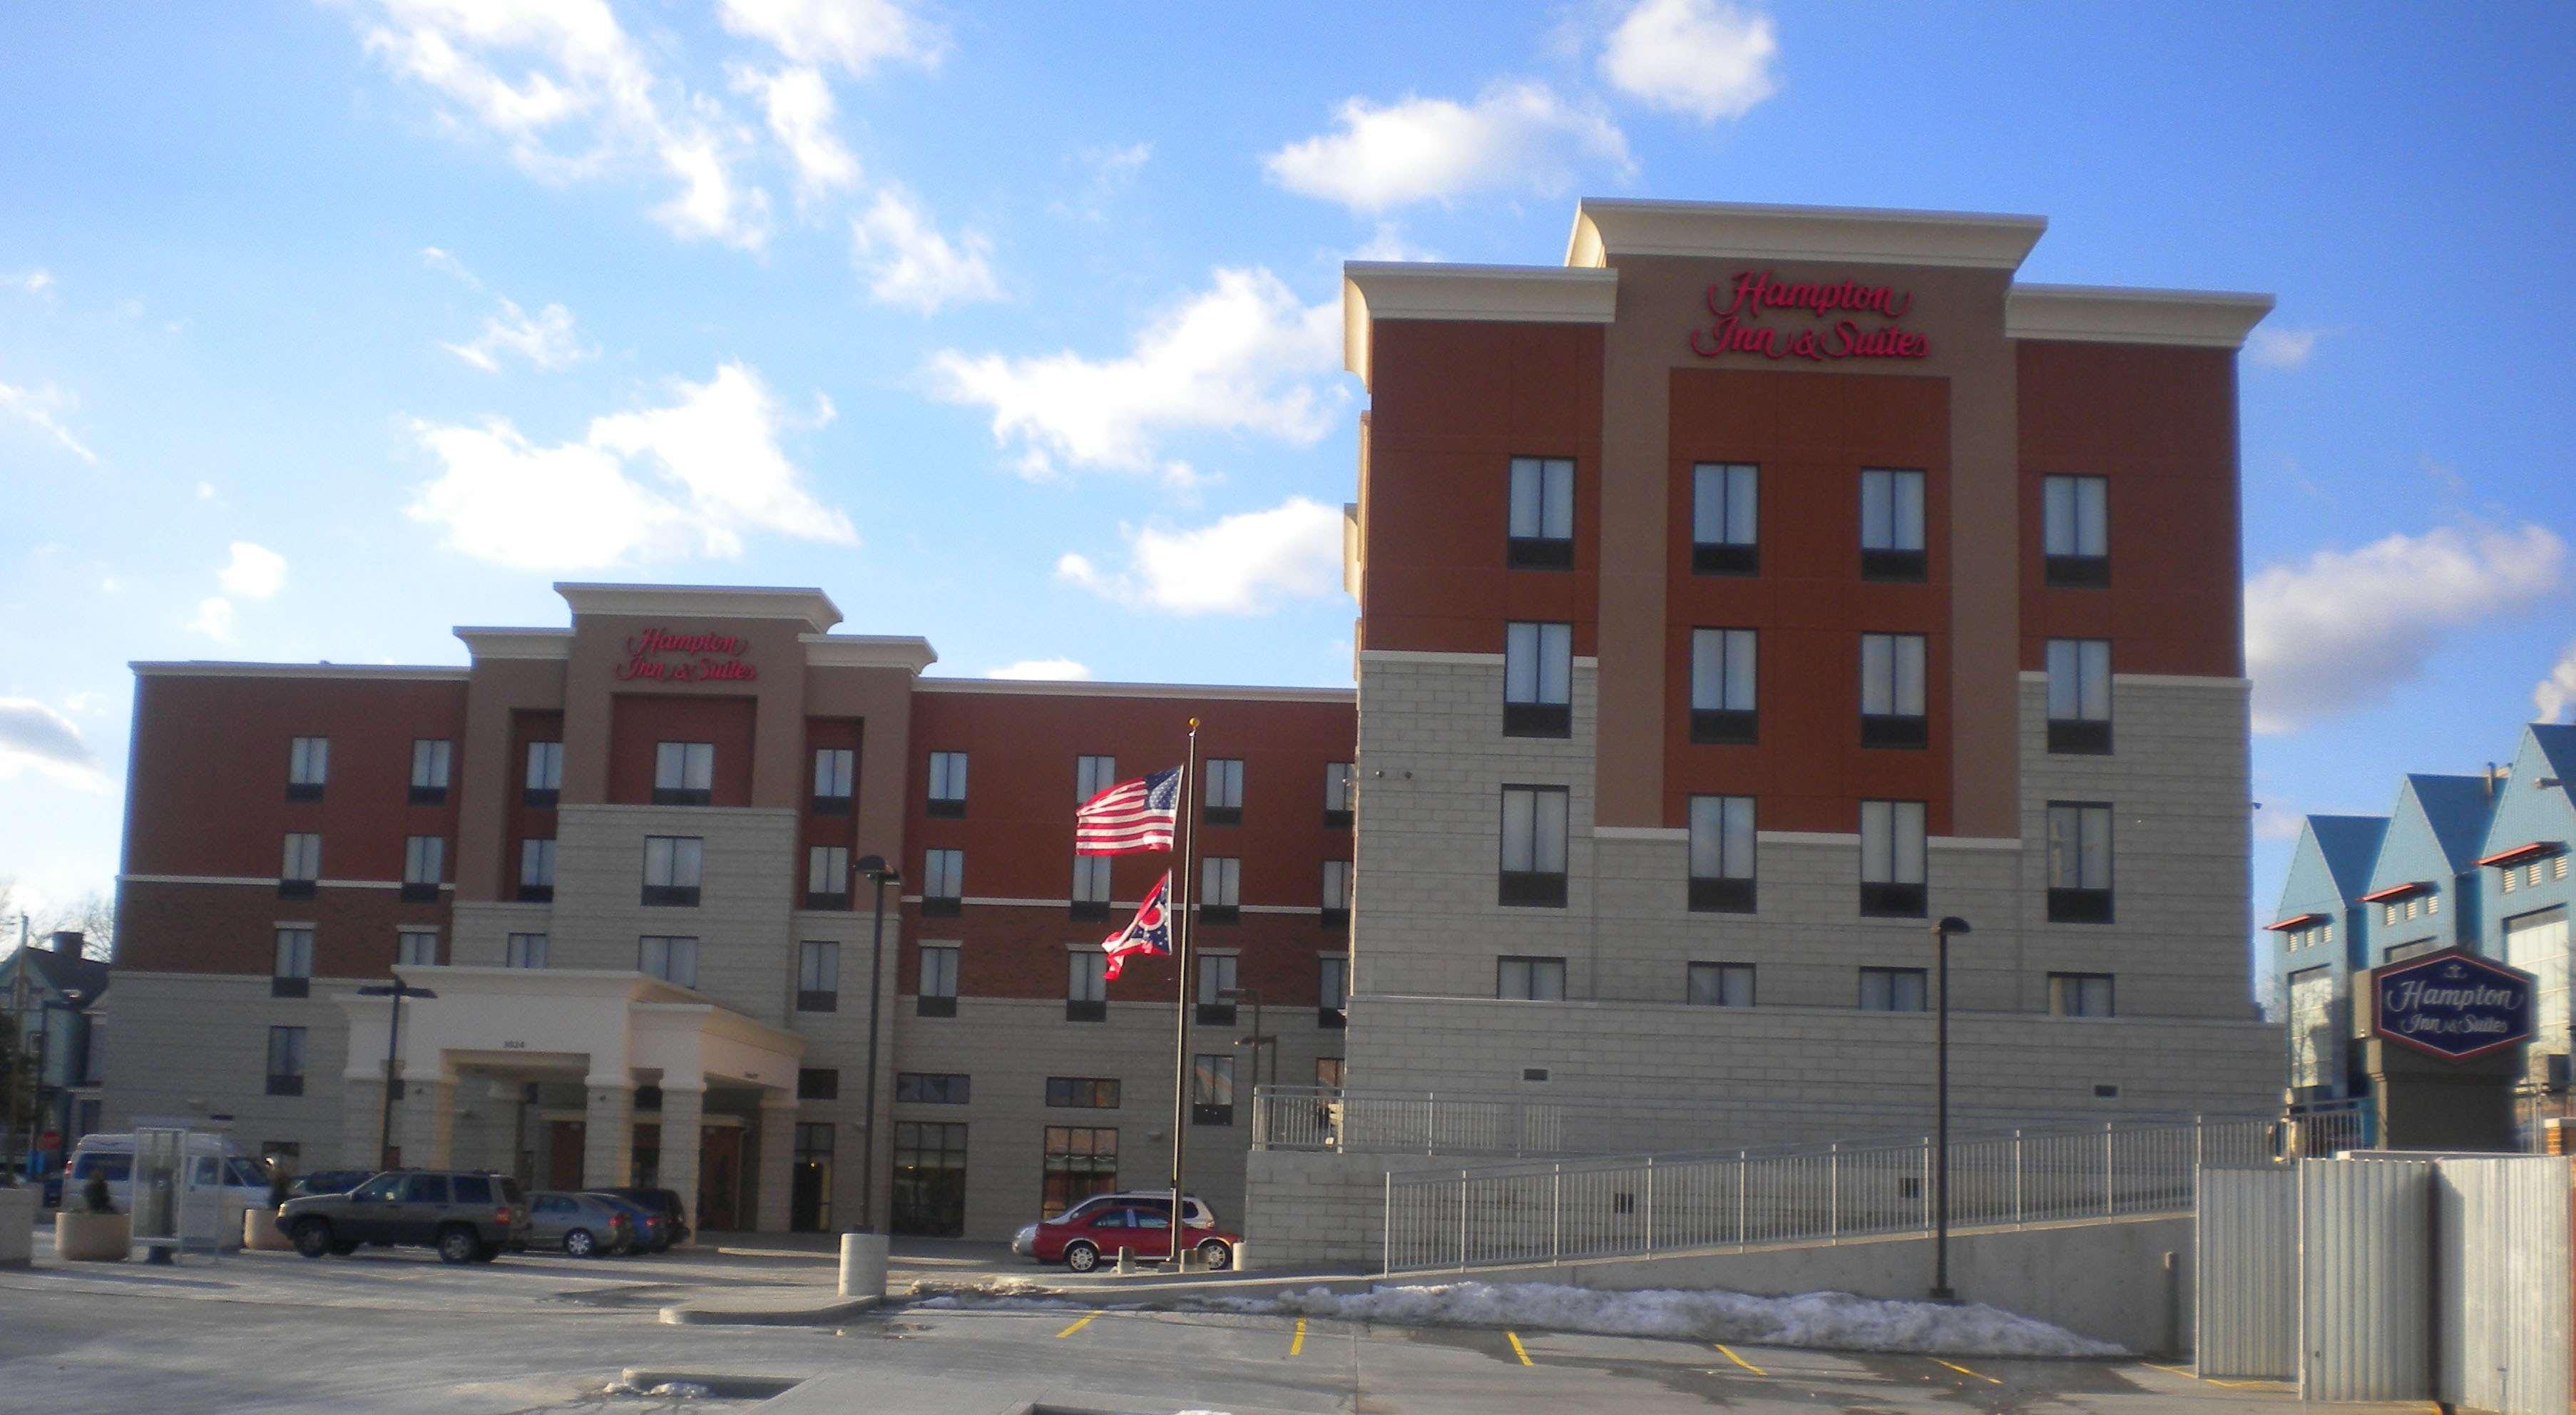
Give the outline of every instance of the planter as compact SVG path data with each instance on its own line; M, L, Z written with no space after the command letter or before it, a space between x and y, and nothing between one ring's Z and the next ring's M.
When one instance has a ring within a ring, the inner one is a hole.
M61 1261L122 1261L127 1258L131 1244L128 1215L112 1213L104 1214L64 1211L55 1216L56 1258Z
M278 1227L278 1210L262 1208L246 1210L243 1220L243 1247L252 1252L293 1251L293 1241Z

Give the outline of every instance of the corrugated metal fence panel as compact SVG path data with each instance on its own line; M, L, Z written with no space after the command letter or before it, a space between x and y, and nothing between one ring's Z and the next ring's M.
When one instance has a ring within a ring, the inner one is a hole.
M2299 1195L2297 1174L2285 1168L2265 1169L2210 1169L2200 1172L2195 1265L2195 1363L2202 1377L2294 1379L2298 1372Z
M2426 1274L2434 1165L2430 1160L2305 1160L2298 1165L2301 1203L2301 1396L2307 1400L2420 1400L2429 1396Z
M2439 1288L2443 1306L2440 1398L2464 1407L2521 1415L2565 1415L2570 1405L2571 1246L2569 1161L2561 1156L2444 1160L2438 1163L2442 1190Z

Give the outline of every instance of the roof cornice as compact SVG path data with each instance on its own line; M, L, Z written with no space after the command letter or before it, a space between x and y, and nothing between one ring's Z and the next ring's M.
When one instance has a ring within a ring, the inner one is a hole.
M462 641L475 660L521 660L564 661L569 659L573 642L573 632L568 629L520 628L459 626L452 631Z
M927 639L914 636L869 636L810 633L799 636L809 668L900 668L916 676L939 658Z
M922 678L916 687L923 692L1098 698L1201 699L1221 701L1263 701L1336 704L1355 703L1355 689L1002 679Z
M392 665L275 663L191 660L185 661L133 661L127 666L139 677L265 678L278 679L351 679L381 681L468 681L469 668L425 665Z
M1616 310L1617 272L1609 270L1574 270L1542 266L1465 265L1412 262L1345 262L1343 300L1346 368L1366 380L1369 375L1370 327L1374 322L1399 319L1539 323L1610 323Z
M786 619L803 623L815 634L827 633L844 616L822 589L807 587L689 586L575 582L559 582L554 586L576 616L586 614L632 617L689 616Z
M1564 262L1570 267L1598 267L1626 255L2017 269L2047 228L2041 216L1886 209L1586 198L1578 204Z
M2017 284L2007 293L2005 322L2008 339L2180 346L2237 349L2276 303L2269 294L2114 287Z

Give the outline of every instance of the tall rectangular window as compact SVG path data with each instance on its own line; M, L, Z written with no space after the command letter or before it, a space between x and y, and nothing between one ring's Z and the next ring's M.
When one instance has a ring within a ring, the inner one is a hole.
M2569 994L2571 979L2570 927L2568 910L2562 905L2501 919L2502 962L2532 974L2535 1029L2526 1049L2533 1058L2569 1054L2571 1047Z
M319 871L321 836L317 833L289 833L284 836L279 891L280 897L309 897L314 893Z
M1506 565L1521 568L1567 568L1573 564L1574 461L1560 458L1515 457L1511 460Z
M272 981L272 997L308 997L313 965L314 929L301 926L280 926L275 931L275 954Z
M300 736L292 739L290 750L290 768L286 794L287 799L307 801L320 799L327 779L329 738L317 736Z
M1347 955L1321 955L1318 960L1318 1023L1322 1028L1337 1029L1345 1027L1349 1002L1349 959Z
M1106 1020L1106 954L1097 948L1079 947L1068 950L1068 982L1066 998L1066 1020L1079 1022L1096 1022Z
M2043 478L2043 549L2045 582L2051 586L2100 587L2108 585L2107 528L2107 480L2099 476L2051 476Z
M1757 634L1752 629L1694 628L1691 641L1691 741L1704 743L1752 743L1758 739Z
M804 907L811 910L845 910L850 907L851 896L849 880L850 851L844 846L813 846L809 848L808 873Z
M840 964L840 945L837 941L808 941L800 942L797 1010L801 1012L836 1012Z
M2046 644L2048 750L2053 753L2106 754L2112 750L2110 641L2094 639L2051 639Z
M1700 463L1693 467L1692 564L1693 573L1749 575L1758 573L1760 566L1758 538L1758 468L1747 464Z
M1927 745L1926 706L1927 642L1925 636L1910 634L1862 634L1860 644L1860 739L1863 746L1918 748Z
M855 753L854 749L826 747L814 750L812 812L821 815L845 815L850 812L854 789Z
M406 841L405 863L401 893L403 900L417 902L434 901L444 880L444 840L442 836L409 836Z
M266 1069L266 1094L274 1096L299 1096L304 1094L306 1027L274 1026L268 1029Z
M2052 973L2048 976L2051 1015L2069 1017L2114 1017L2114 975L2093 973Z
M1320 911L1323 923L1328 927L1347 926L1351 908L1350 880L1351 862L1346 860L1327 860L1322 862Z
M1866 1011L1920 1012L1927 1009L1927 976L1925 970L1918 968L1864 968L1859 969L1857 1007Z
M652 906L692 907L699 905L703 859L703 838L650 836L644 838L644 862L641 904Z
M405 966L436 966L439 960L439 935L434 931L405 929L397 933L397 964Z
M1236 1003L1222 995L1236 989L1238 973L1236 955L1203 953L1198 955L1197 1004L1196 1020L1203 1025L1221 1026L1234 1024L1237 1014Z
M1924 475L1920 470L1864 469L1860 474L1860 533L1862 578L1874 580L1919 581L1926 579Z
M1210 759L1204 763L1203 773L1205 782L1202 821L1212 825L1238 825L1242 818L1244 762L1240 759Z
M2292 972L2285 981L2288 1003L2289 1087L2301 1099L2315 1099L2331 1093L2343 1079L2343 1008L2336 999L2333 969L2325 965Z
M1077 777L1075 799L1078 803L1087 801L1117 784L1116 761L1112 755L1082 755L1077 757Z
M1503 786L1501 793L1501 830L1499 903L1506 906L1565 907L1567 897L1567 852L1569 797L1568 788L1552 786Z
M1206 856L1202 860L1202 876L1200 893L1196 903L1198 920L1209 923L1231 923L1239 921L1241 860L1237 857Z
M1192 1075L1192 1123L1199 1125L1229 1125L1233 1123L1235 1058L1227 1054L1201 1054L1194 1057Z
M1324 774L1323 823L1328 829L1347 829L1352 823L1353 801L1353 764L1346 762L1326 763Z
M1926 912L1925 806L1921 801L1878 801L1860 802L1860 913L1871 916L1922 917Z
M418 739L414 741L408 800L413 804L436 804L445 801L449 786L453 743L445 739Z
M695 988L697 980L698 941L695 937L647 935L639 939L638 969L645 974L682 987Z
M916 1014L925 1017L953 1017L956 1013L961 948L953 944L923 944L919 950L919 978L916 997Z
M955 1237L963 1233L969 1125L962 1123L903 1122L895 1124L890 1190L892 1231L908 1235Z
M1115 1128L1043 1126L1041 1219L1052 1218L1093 1195L1117 1190L1118 1154L1118 1132Z
M1565 998L1566 960L1560 957L1505 956L1498 959L1496 996L1501 999L1559 1001Z
M559 741L531 741L527 745L523 791L523 804L531 808L552 809L559 803L563 758L563 744Z
M923 887L921 910L926 915L956 915L962 907L964 852L958 849L934 849L924 851Z
M1076 854L1072 867L1070 914L1073 919L1106 920L1112 912L1112 857Z
M557 842L551 838L528 838L521 841L518 884L515 897L522 902L550 902L554 893Z
M654 804L708 805L712 798L712 743L662 742L657 744L655 784L653 798Z
M1689 803L1689 858L1688 905L1694 911L1752 913L1756 907L1754 798L1741 796L1693 796Z
M1512 622L1505 625L1504 735L1534 737L1570 737L1571 625L1563 623Z
M1686 965L1686 1003L1693 1005L1741 1007L1755 1006L1756 968L1753 964L1692 962Z
M2049 921L2068 923L2111 923L2113 916L2112 871L2112 815L2108 804L2051 802L2047 811L2048 888L2047 905Z
M504 967L526 969L545 969L548 965L548 935L540 933L514 933L507 936Z
M965 815L968 787L968 753L955 751L935 751L930 754L926 813L936 817L957 818Z

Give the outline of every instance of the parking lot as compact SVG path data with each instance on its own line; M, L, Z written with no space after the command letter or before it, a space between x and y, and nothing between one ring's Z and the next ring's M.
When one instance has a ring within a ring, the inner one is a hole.
M686 1296L830 1282L823 1256L753 1248L609 1262L522 1255L488 1266L447 1267L423 1251L366 1250L342 1260L250 1253L163 1270L128 1264L55 1268L40 1244L38 1268L0 1275L0 1409L529 1412L562 1410L751 1409L751 1402L607 1393L623 1369L741 1375L802 1382L766 1410L1018 1411L1032 1404L1086 1411L1464 1412L1518 1409L1646 1415L1671 1410L2220 1412L2292 1399L2279 1387L2211 1384L2156 1365L1830 1353L1534 1331L1399 1328L1318 1318L1031 1305L978 1297L903 1302L831 1328L662 1326L657 1309ZM1044 1273L970 1250L906 1254L898 1263L897 1293L926 1272L963 1285Z

